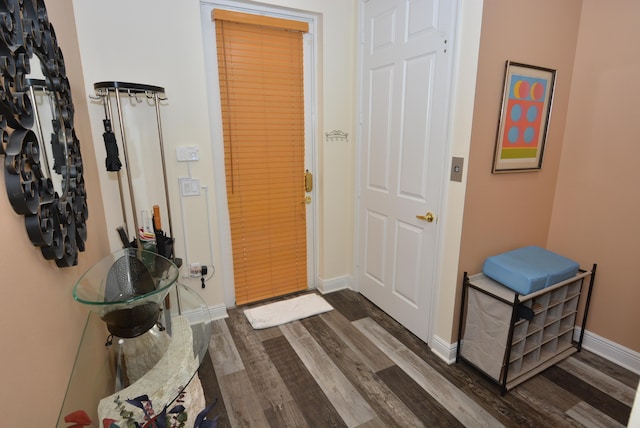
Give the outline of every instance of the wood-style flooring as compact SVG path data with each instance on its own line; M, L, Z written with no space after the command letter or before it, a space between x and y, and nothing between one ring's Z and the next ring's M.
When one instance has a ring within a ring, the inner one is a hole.
M211 413L220 415L219 427L501 427L626 427L639 378L634 374L584 350L516 387L502 397L498 386L464 363L448 365L430 351L428 346L358 293L344 290L323 296L336 310L299 321L263 330L253 330L243 314L244 307L229 309L229 318L213 322L209 353L199 373L208 403L218 397L218 403Z

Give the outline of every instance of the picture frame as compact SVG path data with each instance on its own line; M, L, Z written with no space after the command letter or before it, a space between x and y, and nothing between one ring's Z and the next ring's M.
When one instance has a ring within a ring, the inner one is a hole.
M505 67L503 95L494 154L492 173L521 172L541 170L542 166L543 156L551 113L555 83L556 70L514 62L507 60Z

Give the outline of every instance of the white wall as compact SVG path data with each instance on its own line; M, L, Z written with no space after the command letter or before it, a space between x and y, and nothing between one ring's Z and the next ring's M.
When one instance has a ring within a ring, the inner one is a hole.
M212 145L219 143L210 131L210 109L207 96L207 80L218 76L206 76L199 1L143 0L132 1L74 0L74 9L87 94L94 94L93 83L101 81L118 81L142 83L165 87L168 100L161 109L163 131L170 189L170 200L177 255L189 262L209 264L212 257L217 270L215 276L201 293L211 307L224 303L223 285L226 271L220 266L221 252L230 250L219 238L219 216L221 208L216 203ZM267 2L253 2L298 9L317 14L320 22L318 56L317 95L316 140L318 169L315 176L317 186L318 252L317 275L320 281L330 281L336 278L350 277L353 263L353 182L355 66L355 2L339 0L280 0ZM117 183L113 175L101 170L100 177L105 206L111 246L114 250L120 243L114 228L122 223ZM147 113L133 114L135 121L125 117L128 146L143 147L137 151L145 156L155 151L154 120L139 119ZM98 167L104 166L104 148L96 146L102 145L103 108L98 102L89 106ZM200 197L179 198L178 178L191 173L207 190ZM199 145L200 161L187 164L175 160L175 147L189 144ZM324 142L324 133L336 129L349 133L349 141ZM162 190L151 190L155 196L136 210L148 209L162 197ZM199 290L199 280L184 279L186 283ZM212 230L213 257L210 254L208 228ZM161 179L161 169L156 167L154 178ZM148 107L143 105L132 109L139 112ZM136 191L144 186L136 182Z
M454 66L454 76L452 94L452 105L450 117L450 156L464 158L463 179L460 183L449 181L446 196L446 203L440 264L440 280L438 286L437 304L433 306L436 311L433 330L434 340L431 344L432 349L447 361L451 361L453 357L453 349L449 343L451 339L456 305L456 291L458 279L458 269L466 187L474 103L474 98L467 96L475 91L480 35L482 19L483 1L473 0L459 0L455 51L456 59Z

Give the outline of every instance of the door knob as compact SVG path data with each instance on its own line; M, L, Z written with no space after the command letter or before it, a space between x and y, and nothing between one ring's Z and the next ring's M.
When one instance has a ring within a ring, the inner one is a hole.
M434 214L432 212L428 212L424 215L416 215L416 218L423 220L425 220L430 223L431 222L433 222L435 218Z

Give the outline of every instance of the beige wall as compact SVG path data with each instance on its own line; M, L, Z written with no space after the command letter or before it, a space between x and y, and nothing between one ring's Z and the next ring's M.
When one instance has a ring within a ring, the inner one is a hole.
M562 155L550 226L548 246L570 255L582 264L598 263L597 278L587 325L587 330L640 353L640 336L637 329L640 325L640 312L637 307L640 297L640 280L635 270L640 259L640 196L638 188L640 184L640 169L633 164L640 156L640 139L638 135L638 124L640 120L640 51L638 47L640 20L640 3L635 0L619 0L607 2L584 0L577 47Z
M572 258L588 269L596 261L599 269L586 330L634 351L640 351L640 339L633 327L640 325L640 313L633 306L640 298L640 287L633 269L638 257L637 241L640 236L640 204L636 188L640 180L640 170L621 160L634 159L640 155L637 134L637 124L640 113L636 100L639 93L640 55L636 45L640 20L640 4L632 0L623 0L603 3L596 0L537 1L534 8L528 8L532 3L503 0L485 0L473 130L459 272L459 282L463 271L478 272L487 256L530 244L543 246ZM542 171L518 174L490 174L502 86L503 67L506 59L557 69L556 93Z
M468 173L458 280L460 284L463 270L471 273L480 272L485 257L526 245L546 246L552 212L571 86L571 79L579 26L581 0L575 0L558 2L554 0L536 1L533 8L531 2L503 0L485 0L481 33L476 94ZM541 171L521 173L491 174L498 120L501 106L505 60L557 69L553 107ZM451 337L455 339L454 329Z
M38 249L31 245L24 226L24 219L13 212L6 196L0 196L0 229L3 233L0 248L0 271L2 275L3 296L0 300L0 337L3 349L0 359L3 369L3 376L0 389L0 400L4 408L1 425L6 427L53 426L57 419L87 313L85 309L73 301L71 293L74 283L89 266L106 253L103 206L97 179L93 146L90 132L71 0L47 0L50 21L54 26L65 59L67 74L70 80L75 109L75 129L79 138L83 157L89 209L87 250L79 255L79 265L71 268L57 268L54 262L45 260ZM0 174L0 188L4 192L4 174Z

